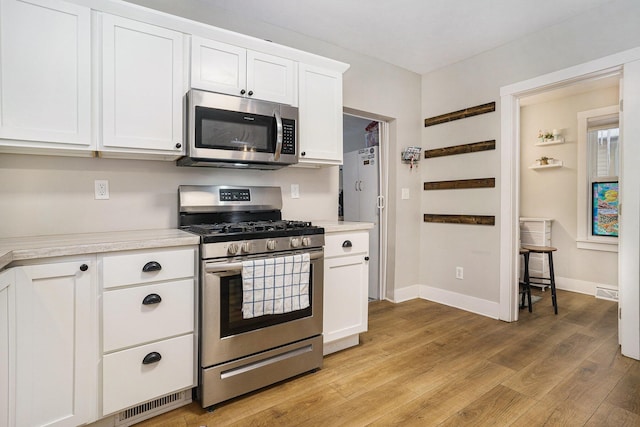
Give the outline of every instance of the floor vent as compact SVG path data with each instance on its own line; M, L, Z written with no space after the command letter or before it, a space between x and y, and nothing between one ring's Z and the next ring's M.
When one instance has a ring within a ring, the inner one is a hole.
M155 399L125 410L116 415L115 426L129 426L155 416L187 404L191 402L191 390L174 393Z
M598 287L596 287L596 292L595 296L596 298L608 300L613 301L618 301L618 290Z

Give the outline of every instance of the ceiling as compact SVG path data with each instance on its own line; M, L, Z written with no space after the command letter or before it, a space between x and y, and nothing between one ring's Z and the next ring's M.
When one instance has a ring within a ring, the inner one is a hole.
M205 4L224 9L243 17L257 20L364 54L418 73L423 74L476 55L550 26L561 23L588 10L616 0L202 0Z

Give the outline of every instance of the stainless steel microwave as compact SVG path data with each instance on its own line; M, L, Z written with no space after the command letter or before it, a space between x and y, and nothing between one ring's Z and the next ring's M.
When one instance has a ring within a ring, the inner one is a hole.
M179 166L203 166L274 169L297 163L298 144L296 123L298 118L298 109L291 106L253 99L191 89L187 95L185 123L187 132L186 156L178 160Z

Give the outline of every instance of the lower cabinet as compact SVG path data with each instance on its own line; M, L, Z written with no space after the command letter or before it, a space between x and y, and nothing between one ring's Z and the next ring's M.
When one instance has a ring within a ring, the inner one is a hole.
M14 414L13 407L15 400L15 319L15 279L14 270L12 269L6 271L0 272L0 427L4 427L16 425L14 421Z
M103 290L102 331L102 415L106 416L178 391L192 388L196 385L195 366L195 274L196 252L193 247L117 252L98 256L102 269L101 282Z
M15 426L76 426L96 420L98 348L98 303L95 282L95 257L16 267L16 357Z
M359 334L367 330L368 312L368 231L329 233L325 239L323 322L324 354L328 354L359 344Z

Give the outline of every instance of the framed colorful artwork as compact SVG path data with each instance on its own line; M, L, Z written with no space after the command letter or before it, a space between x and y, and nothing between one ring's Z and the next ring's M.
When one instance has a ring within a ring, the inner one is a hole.
M592 182L592 234L595 236L601 236L618 237L618 181L613 181L609 182Z

